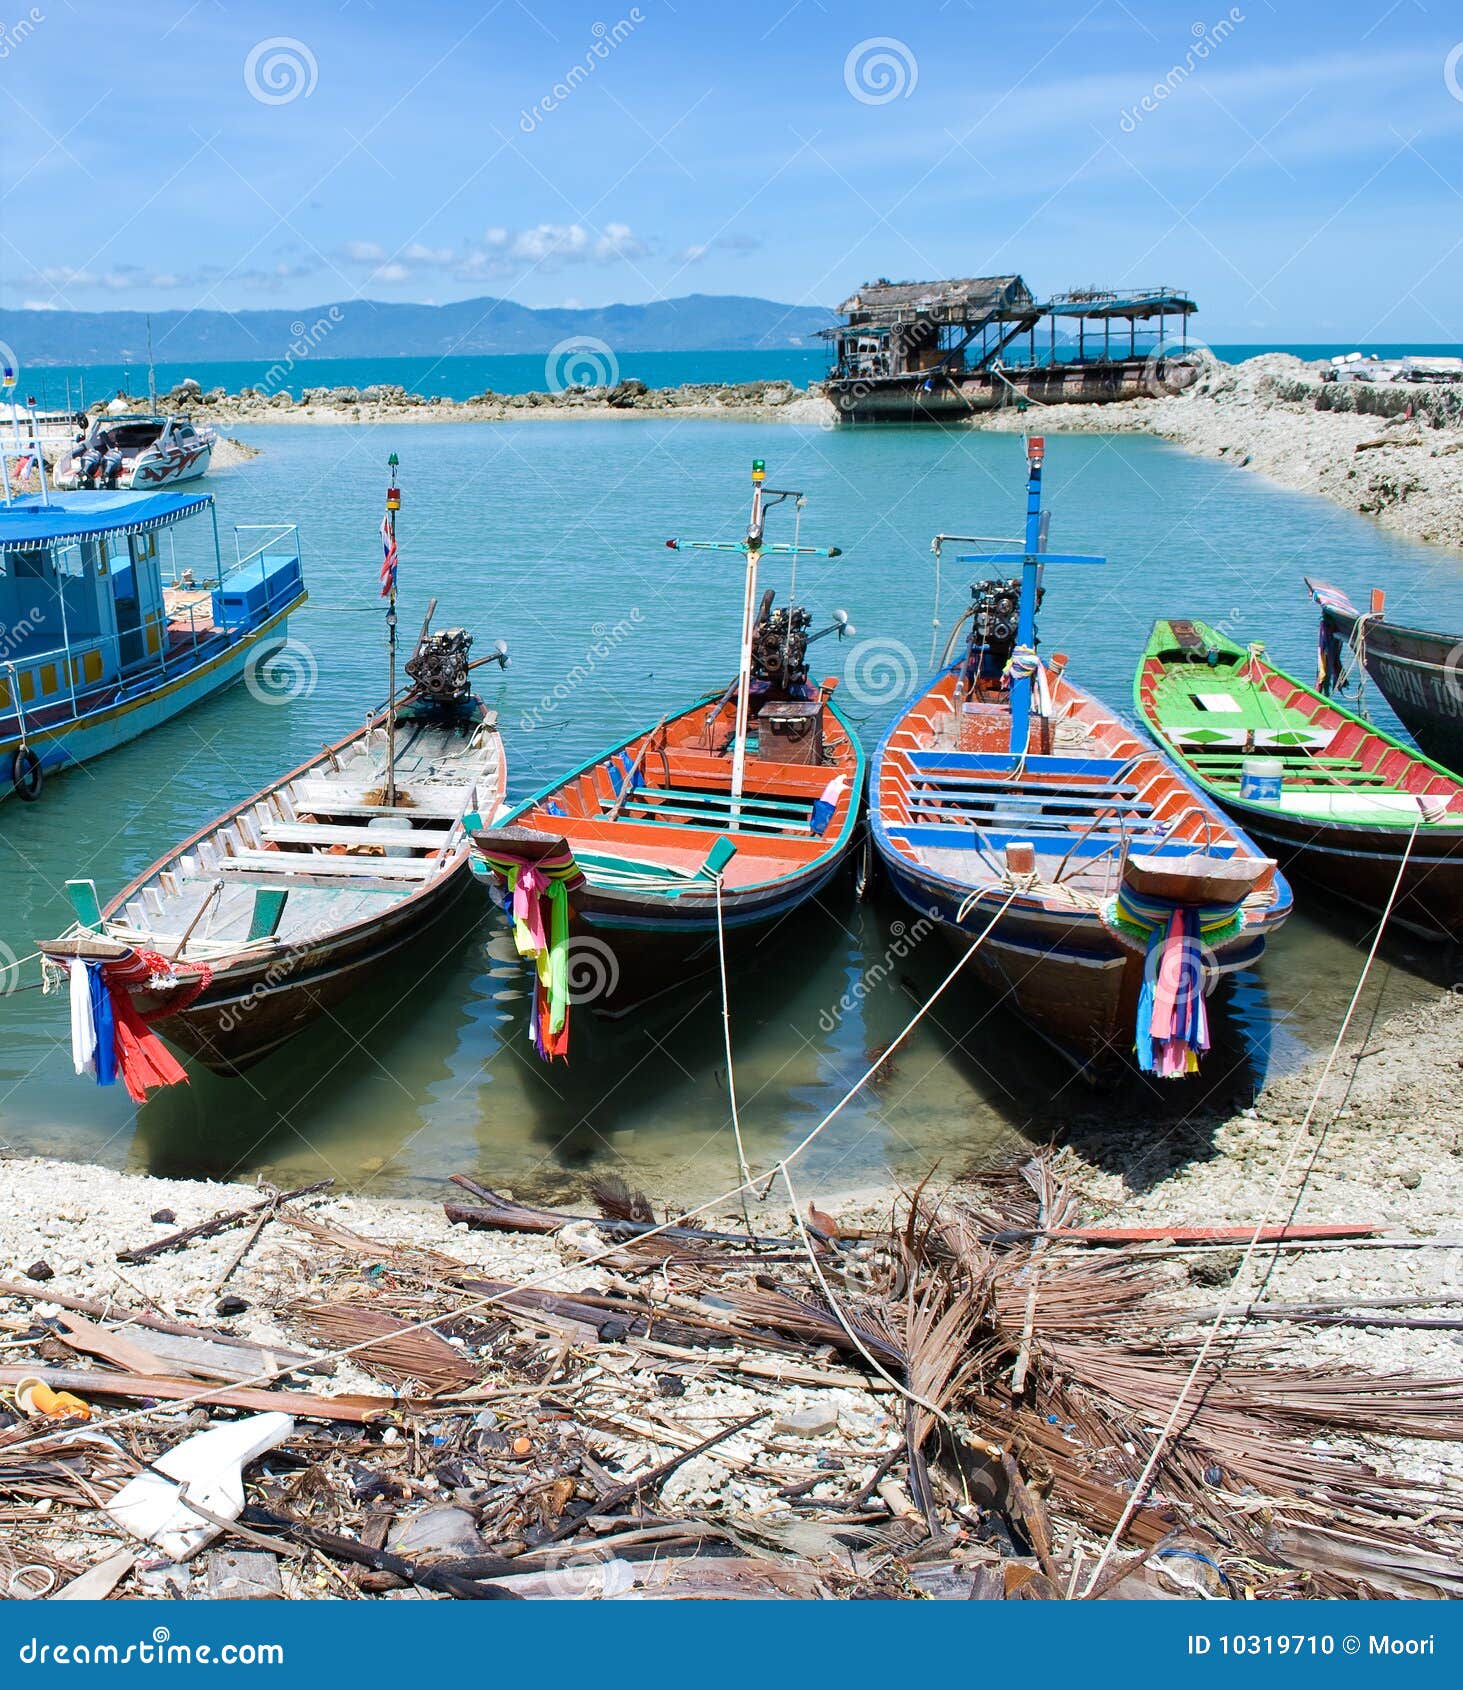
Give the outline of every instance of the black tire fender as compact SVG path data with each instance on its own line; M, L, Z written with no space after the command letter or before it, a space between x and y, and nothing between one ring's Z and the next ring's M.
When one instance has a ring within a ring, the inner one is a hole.
M40 798L44 783L44 770L36 753L28 747L24 747L15 753L11 776L13 789L19 798L27 802L33 802Z

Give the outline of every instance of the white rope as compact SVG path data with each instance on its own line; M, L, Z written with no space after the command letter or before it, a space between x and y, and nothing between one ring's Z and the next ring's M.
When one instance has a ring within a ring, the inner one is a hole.
M1238 1267L1208 1329L1189 1372L1168 1417L1081 1594L1084 1600L1091 1598L1099 1578L1144 1495L1215 1340L1228 1315L1232 1292L1240 1286L1309 1128L1356 1009L1400 889L1422 819L1421 814L1414 825L1371 946L1309 1106L1294 1135L1284 1163L1276 1177Z
M746 1217L745 1191L752 1178L746 1155L739 1115L732 1048L728 977L724 935L722 894L724 873L718 871L715 878L718 954L722 1002L722 1011L728 1092L737 1153L739 1171L743 1182L743 1212Z
M1013 890L928 999L880 1056L800 1142L768 1171L768 1180L787 1167L802 1154L874 1076L933 1007L992 930L1016 895ZM608 1261L622 1250L618 1241L597 1254L561 1264L500 1291L458 1303L453 1307L396 1329L393 1336L402 1338L506 1301L525 1291L552 1285L565 1276ZM166 1401L154 1407L126 1411L95 1423L97 1430L140 1422L205 1404L221 1387L204 1385L191 1396ZM636 1235L637 1241L651 1239L713 1209L744 1192L748 1185L740 1184ZM314 1366L348 1359L380 1341L373 1337L313 1356ZM282 1365L229 1383L229 1390L272 1384L296 1369ZM11 1453L48 1442L55 1433L45 1432L6 1446ZM895 1388L910 1397L907 1388L895 1381ZM105 1374L98 1374L98 1383L104 1386Z

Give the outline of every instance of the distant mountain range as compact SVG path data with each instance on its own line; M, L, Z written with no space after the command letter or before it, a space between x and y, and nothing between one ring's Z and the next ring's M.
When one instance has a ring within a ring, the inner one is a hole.
M758 350L786 350L817 346L816 331L838 320L829 311L750 297L695 294L644 305L535 309L490 296L437 306L356 300L296 310L172 311L151 313L153 355L158 364L196 360L274 360L288 356L292 343L308 338L310 355L327 358L548 353L570 337L593 337L618 352ZM147 316L136 311L0 310L0 338L23 366L139 364L147 360Z

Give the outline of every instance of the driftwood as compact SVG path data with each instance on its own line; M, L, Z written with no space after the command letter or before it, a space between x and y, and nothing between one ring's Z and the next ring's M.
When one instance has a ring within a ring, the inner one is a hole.
M1291 1242L1329 1242L1377 1237L1382 1229L1373 1224L1280 1224L1257 1226L1253 1225L1194 1226L1181 1224L1145 1227L1055 1227L1044 1235L1050 1239L1066 1243L1113 1246L1153 1243L1195 1244L1226 1243L1247 1243L1258 1235L1258 1242L1268 1244Z
M760 1410L709 1436L700 1442L602 1495L586 1510L564 1520L540 1541L546 1545L571 1535L582 1527L585 1513L606 1514L636 1498L647 1488L661 1483L685 1463L767 1416L768 1410Z
M765 1238L745 1233L730 1233L602 1216L568 1215L513 1203L462 1174L454 1174L451 1181L481 1200L481 1208L451 1203L444 1205L448 1220L480 1230L500 1230L550 1235L571 1224L591 1223L610 1237L630 1239L652 1232L666 1240L707 1242L786 1250L786 1238Z
M193 1380L145 1376L107 1370L45 1367L0 1367L0 1386L16 1387L23 1379L40 1376L54 1389L73 1393L85 1400L91 1396L163 1400L188 1399L219 1406L242 1408L260 1412L278 1410L298 1417L365 1424L398 1410L423 1406L408 1399L346 1395L330 1397L305 1392L223 1386L214 1388Z
M117 1252L116 1260L128 1264L141 1263L197 1240L211 1237L245 1223L284 1204L324 1191L334 1184L334 1179L327 1179L286 1193L269 1195L259 1203L219 1214L209 1219L167 1235L146 1245Z
M512 1590L468 1579L433 1565L415 1562L384 1549L372 1548L359 1541L335 1534L261 1507L247 1506L241 1517L246 1526L277 1531L293 1542L314 1549L329 1558L395 1575L413 1585L469 1600L520 1600Z

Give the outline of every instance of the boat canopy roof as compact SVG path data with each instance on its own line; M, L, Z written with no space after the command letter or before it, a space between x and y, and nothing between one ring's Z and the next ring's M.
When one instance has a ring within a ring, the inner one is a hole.
M212 506L212 496L171 492L79 491L51 493L48 503L38 499L16 500L0 507L0 547L18 549L107 534L131 534L170 525Z

